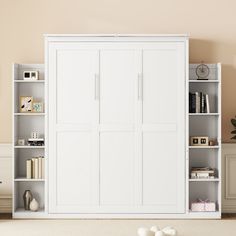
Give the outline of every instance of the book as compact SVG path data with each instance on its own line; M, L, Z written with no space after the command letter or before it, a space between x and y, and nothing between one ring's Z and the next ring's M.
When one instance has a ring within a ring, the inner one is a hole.
M206 113L210 113L210 107L209 102L209 98L208 94L204 95L206 96Z
M38 157L38 178L41 179L42 179L42 157L40 157L42 156Z
M45 159L46 158L42 157L42 177L44 180L45 176Z
M35 179L35 158L32 158L32 178Z
M32 177L32 160L30 159L29 158L26 162L26 177L27 179L31 179Z
M39 177L39 162L38 158L35 158L35 163L34 161L35 169L35 179L38 179Z

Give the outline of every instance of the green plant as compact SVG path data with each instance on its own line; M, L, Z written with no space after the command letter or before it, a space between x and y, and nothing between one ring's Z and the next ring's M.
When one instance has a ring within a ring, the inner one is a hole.
M235 135L234 136L230 138L232 139L236 139L236 123L236 119L231 119L231 122L235 129L235 130L231 131L231 134Z

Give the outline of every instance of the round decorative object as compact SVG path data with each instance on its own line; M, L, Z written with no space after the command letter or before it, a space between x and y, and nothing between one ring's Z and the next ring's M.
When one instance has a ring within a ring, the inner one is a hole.
M199 80L207 80L207 78L209 74L209 67L205 64L201 64L197 66L196 69L196 75L197 75Z
M39 207L39 203L37 202L35 198L33 198L33 199L30 203L30 210L33 211L38 211Z

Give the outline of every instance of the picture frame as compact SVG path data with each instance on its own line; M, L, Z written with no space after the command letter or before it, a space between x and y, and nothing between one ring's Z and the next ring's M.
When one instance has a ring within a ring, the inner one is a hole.
M33 104L32 111L36 113L43 113L43 103L41 102L33 102Z
M32 112L33 104L33 97L31 96L20 96L20 112L23 113Z
M206 136L193 136L191 137L190 138L190 145L193 146L209 146L209 138Z
M24 71L23 74L23 80L38 80L39 78L39 72L37 71Z

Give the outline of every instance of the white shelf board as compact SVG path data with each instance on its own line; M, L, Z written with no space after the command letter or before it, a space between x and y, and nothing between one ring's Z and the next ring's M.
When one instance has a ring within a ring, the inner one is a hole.
M26 210L23 208L17 208L13 213L13 217L16 218L38 218L45 217L46 213L44 209L45 208L40 208L39 210L35 212L27 210Z
M211 212L194 212L190 210L189 209L189 214L190 218L208 218L206 219L210 218L208 219L217 218L221 218L221 213L219 211Z
M220 147L218 146L189 146L190 149L217 149Z
M203 179L205 178L199 179L201 178L191 179L190 177L189 182L219 182L220 181L219 178L209 178Z
M46 147L44 146L30 146L24 145L26 146L21 146L15 145L14 148L19 149L43 149Z
M42 80L14 80L14 82L19 83L43 83L46 81Z
M32 112L33 113L28 112L30 113L14 113L14 115L19 116L43 116L46 114L44 113L38 113L34 112L36 113Z
M217 80L189 80L189 83L218 83L221 81Z
M21 178L20 176L19 178L15 178L14 181L17 182L43 182L46 180L44 179L28 179L23 177Z
M189 113L189 116L217 116L220 114L218 113Z

